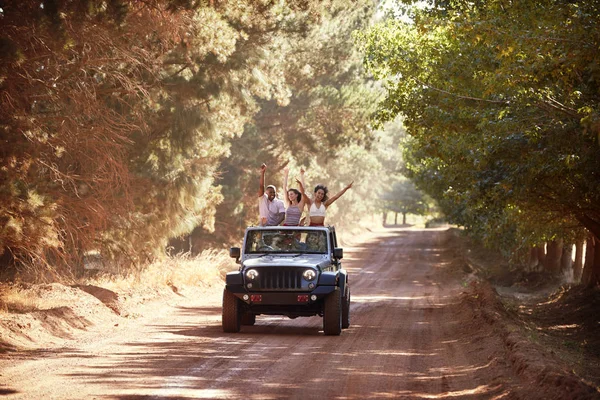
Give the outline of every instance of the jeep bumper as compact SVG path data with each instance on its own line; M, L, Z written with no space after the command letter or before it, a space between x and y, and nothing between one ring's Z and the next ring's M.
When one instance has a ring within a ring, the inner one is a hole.
M256 305L307 305L321 302L327 295L335 290L336 286L317 286L313 291L264 291L256 292L247 290L243 285L227 285L225 289L229 291L249 306Z

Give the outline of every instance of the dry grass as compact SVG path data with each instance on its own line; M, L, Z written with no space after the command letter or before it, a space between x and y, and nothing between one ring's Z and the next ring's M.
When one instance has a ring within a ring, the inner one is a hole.
M40 308L39 299L34 298L27 294L17 288L8 288L3 291L0 300L0 313L23 313L33 311Z
M229 256L228 252L224 250L208 250L197 256L179 255L150 264L142 270L127 275L123 277L117 277L113 275L106 275L93 279L87 279L87 284L98 286L118 292L145 292L160 291L168 287L173 291L173 287L179 288L193 286L206 286L216 282L222 282L226 272L234 269L234 262Z
M0 314L7 313L25 313L42 310L46 310L65 305L62 299L55 299L41 298L38 293L21 286L5 286L3 285L0 290Z
M222 284L226 272L235 270L237 266L226 250L209 250L195 257L180 255L156 262L139 271L133 272L123 276L106 273L93 278L87 278L75 283L82 285L93 285L132 297L138 295L147 299L165 291L173 291L177 292L187 287L199 288ZM59 285L70 291L78 291L73 288L56 283L49 285L6 285L0 286L0 314L13 313L25 313L65 306L76 300L71 297L60 297L60 290L52 290L52 285Z

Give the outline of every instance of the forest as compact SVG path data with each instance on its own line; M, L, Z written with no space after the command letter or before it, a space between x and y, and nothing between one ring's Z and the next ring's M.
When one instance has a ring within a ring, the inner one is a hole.
M521 268L540 269L596 287L600 278L600 201L600 29L600 1L569 1L545 0L538 2L439 0L433 2L353 0L80 0L0 0L0 267L5 277L36 270L39 279L80 274L85 256L95 251L111 262L132 270L173 252L225 247L238 240L244 227L256 223L260 165L267 164L266 183L281 187L284 167L294 176L304 167L309 186L325 182L334 194L353 180L355 184L328 213L328 221L350 229L363 217L387 212L424 214L440 211L448 222L503 253Z

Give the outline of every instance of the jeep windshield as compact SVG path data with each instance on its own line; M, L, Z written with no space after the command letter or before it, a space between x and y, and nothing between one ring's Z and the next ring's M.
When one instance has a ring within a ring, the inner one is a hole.
M245 254L286 253L317 254L327 254L327 236L325 231L301 229L293 230L265 229L248 231L246 239Z

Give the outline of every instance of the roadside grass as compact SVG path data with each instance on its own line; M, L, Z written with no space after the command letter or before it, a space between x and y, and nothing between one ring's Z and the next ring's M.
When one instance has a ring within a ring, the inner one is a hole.
M237 268L235 263L226 250L208 250L196 256L191 256L186 254L173 256L154 262L139 270L118 274L107 271L99 271L92 277L85 277L72 281L70 286L95 286L132 297L142 297L147 300L167 291L178 293L186 288L203 288L222 283L226 273ZM40 298L40 290L35 290L36 285L15 283L0 286L0 314L13 313L27 313L69 305L67 300L60 298L53 299L48 297Z
M186 254L177 255L151 263L143 269L121 276L109 274L102 274L97 277L86 280L86 284L98 286L118 292L137 292L144 293L160 291L166 289L176 291L185 287L198 287L207 286L223 280L226 272L233 270L234 261L229 256L227 250L207 250L196 256Z
M59 299L41 299L30 291L23 287L11 286L2 287L0 294L0 314L13 313L22 314L30 312L49 309L61 306L65 304Z

